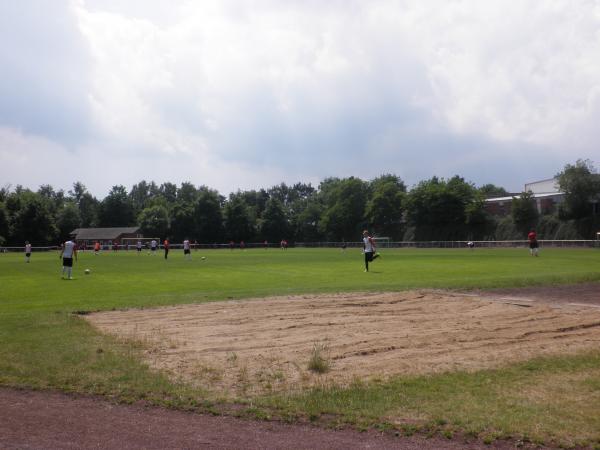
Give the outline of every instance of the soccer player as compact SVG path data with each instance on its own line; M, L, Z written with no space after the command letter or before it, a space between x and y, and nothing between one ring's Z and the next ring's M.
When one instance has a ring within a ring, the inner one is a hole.
M154 238L150 243L150 246L151 254L154 255L156 254L157 246L157 242Z
M190 243L189 239L187 239L187 238L183 241L183 245L184 257L189 260L190 258L191 260Z
M528 238L531 257L532 256L538 257L539 245L537 239L537 235L534 229L531 229L531 230L528 235Z
M64 278L66 272L68 280L72 280L72 274L73 258L77 261L77 249L76 244L72 240L68 240L62 244L61 250L59 258L62 258L62 273L61 278L65 279Z
M136 244L136 246L137 254L140 255L142 251L142 241L140 240L138 240Z
M369 234L368 230L363 230L363 248L365 260L365 272L369 272L369 263L380 256L376 251L376 246L373 238Z
M99 242L97 240L94 245L94 254L97 255L99 254L101 246Z
M163 243L164 249L164 257L165 261L168 257L169 249L169 243L168 239L165 239Z
M29 263L32 250L32 247L29 241L25 241L25 253L26 263Z
M240 241L240 248L241 250L245 250L245 243L242 239L242 241Z

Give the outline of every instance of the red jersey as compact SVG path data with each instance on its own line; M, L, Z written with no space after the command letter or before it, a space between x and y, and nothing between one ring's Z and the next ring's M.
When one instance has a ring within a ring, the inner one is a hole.
M537 240L537 235L535 231L531 231L528 235L528 239L531 243L532 242Z

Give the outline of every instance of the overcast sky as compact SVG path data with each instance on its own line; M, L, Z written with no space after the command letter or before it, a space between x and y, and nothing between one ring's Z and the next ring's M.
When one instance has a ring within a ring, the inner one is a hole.
M207 185L223 193L301 181L316 184L328 176L355 176L368 180L386 172L399 175L409 187L434 175L447 178L457 174L478 185L493 183L514 191L522 191L524 183L548 178L579 158L600 162L600 0L417 0L413 1L231 0L0 0L0 186L21 184L35 190L43 183L67 190L80 179L94 195L103 198L114 184L132 185L141 180Z

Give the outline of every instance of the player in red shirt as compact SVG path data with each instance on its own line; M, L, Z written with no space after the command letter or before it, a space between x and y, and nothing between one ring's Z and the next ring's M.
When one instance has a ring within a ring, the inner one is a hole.
M165 239L163 243L164 249L164 258L166 259L168 258L169 248L169 243L168 239Z
M537 235L534 229L533 229L529 232L528 237L530 252L531 256L538 256L539 246L537 239Z

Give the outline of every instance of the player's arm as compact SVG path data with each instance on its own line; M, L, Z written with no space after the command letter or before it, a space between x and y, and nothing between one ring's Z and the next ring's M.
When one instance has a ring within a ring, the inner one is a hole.
M59 254L59 258L62 258L64 251L64 242L61 246L61 249Z

